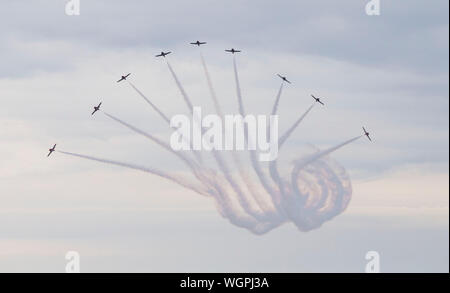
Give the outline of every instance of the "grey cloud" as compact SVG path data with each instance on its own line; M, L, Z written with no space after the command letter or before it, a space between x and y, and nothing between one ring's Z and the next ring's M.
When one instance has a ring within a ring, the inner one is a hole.
M213 2L204 0L190 1L163 1L156 4L146 1L128 1L124 4L119 1L81 1L81 16L69 17L64 14L64 1L42 0L31 2L10 2L2 5L0 33L12 35L16 38L29 41L52 41L57 40L71 42L94 48L121 50L132 47L174 48L195 39L203 39L226 46L238 46L249 50L264 50L276 53L307 54L319 55L352 62L377 66L401 66L428 72L446 72L448 68L448 1L442 1L435 5L420 1L383 1L381 17L368 17L364 11L365 1L291 1L231 1ZM45 64L38 63L34 65L46 68Z

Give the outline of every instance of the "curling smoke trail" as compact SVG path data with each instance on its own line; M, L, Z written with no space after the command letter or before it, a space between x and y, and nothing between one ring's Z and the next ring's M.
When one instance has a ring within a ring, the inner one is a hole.
M201 187L195 186L189 182L183 179L173 175L171 175L159 170L138 165L117 161L100 158L95 157L86 155L69 152L63 151L57 151L63 154L82 158L95 161L113 165L120 166L145 172L156 175L176 183L191 190L203 195L207 196L211 196L210 192L208 192Z
M294 168L291 174L291 182L293 191L298 195L302 195L300 191L297 184L298 178L301 171L303 169L309 165L320 159L341 148L346 145L351 143L357 140L363 136L358 136L332 147L322 151L320 151L308 157L299 159L294 162Z
M326 221L330 220L337 215L343 212L347 207L350 200L352 191L350 179L345 170L332 160L325 155L356 139L352 139L338 146L329 149L297 163L292 173L292 188L293 194L286 200L286 204L289 216L296 226L302 231L308 231L318 228ZM304 178L309 178L312 176L315 180L308 182ZM309 185L309 188L304 188Z

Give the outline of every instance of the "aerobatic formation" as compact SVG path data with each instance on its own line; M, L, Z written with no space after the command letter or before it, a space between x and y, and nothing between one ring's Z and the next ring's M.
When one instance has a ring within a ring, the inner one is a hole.
M287 222L292 222L300 231L309 231L315 229L344 211L348 205L352 194L351 181L345 169L328 156L334 151L364 136L372 141L367 130L363 127L363 134L347 140L325 150L314 150L307 155L297 158L287 166L279 166L279 158L265 163L258 161L258 150L232 151L221 151L214 149L208 152L203 151L175 151L169 143L126 122L119 118L100 109L101 101L94 109L92 113L100 112L110 119L134 132L147 138L164 149L183 163L189 171L189 175L172 174L168 172L150 167L60 150L56 152L67 155L143 171L169 180L199 194L214 199L219 213L233 224L246 229L256 234L263 234ZM278 139L279 152L293 133L316 104L326 105L312 94L314 101ZM122 76L117 82L125 81L160 117L172 129L169 117L128 79L130 73ZM246 116L240 85L235 54L242 51L233 48L225 51L233 54L233 66L239 116ZM194 113L194 108L189 97L168 60L166 56L172 52L162 52L155 57L163 57L173 78L190 113ZM225 117L217 96L203 55L200 53L201 63L204 71L210 94L217 116ZM284 76L277 74L282 80L273 105L270 115L277 115L279 102L285 83L292 83ZM245 128L245 143L249 144L249 131ZM197 41L189 44L200 47L204 42ZM56 150L56 143L49 151L48 157ZM187 138L186 144L193 144Z

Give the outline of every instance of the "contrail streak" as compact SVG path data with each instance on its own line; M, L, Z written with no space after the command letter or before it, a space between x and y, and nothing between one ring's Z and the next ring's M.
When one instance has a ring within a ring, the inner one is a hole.
M195 168L194 163L193 163L187 158L186 158L179 152L174 151L170 146L170 145L147 133L144 131L136 127L131 125L124 121L106 112L103 112L106 116L121 124L135 132L151 140L163 148L174 154L184 161L190 165L192 164L192 167Z
M240 161L235 152L231 153L234 162L237 167L242 180L251 194L256 201L259 207L264 211L268 211L267 205L263 201L256 192L254 187L250 179L246 173L243 169ZM206 62L204 57L202 53L200 52L201 61L204 71L210 93L216 112L220 117L224 117L221 107L216 95L209 72L207 68ZM225 176L230 176L228 180L231 185L235 185L233 178L229 175L225 173L229 173L229 169L226 163L222 158L221 153L214 154L215 158L218 164ZM243 199L244 201L248 202L244 194Z
M315 105L315 103L314 103L305 111L303 115L298 118L298 119L286 132L279 140L279 148L280 150L282 146L293 132L303 120L306 116L312 109Z
M126 80L131 87L150 105L160 116L163 120L165 120L170 126L170 119L154 104L130 81Z
M245 112L242 97L241 93L241 89L239 79L236 62L236 59L234 55L233 58L233 64L235 80L236 85L236 89L238 100L239 113L244 117L245 117Z
M216 95L211 79L204 57L202 53L200 53L202 65L204 70L207 81L208 87L210 91L211 96L214 104L215 109L218 115L222 118L223 118L223 113L219 102Z
M360 136L355 137L339 144L322 151L320 151L313 155L308 158L304 159L297 160L297 163L299 163L299 166L305 166L310 163L339 149L346 145L351 143L357 140L363 136L364 135L360 135Z
M69 152L61 151L57 152L68 155L82 158L99 162L120 166L145 172L156 175L174 182L180 185L198 193L206 196L210 196L211 194L200 187L192 185L192 184L181 178L171 175L159 170L142 166L129 163L100 158L86 155Z
M309 112L311 111L315 104L314 102L296 121L286 132L279 140L279 147L278 145L279 151L280 151L283 145L287 140L293 132L300 124L304 119ZM278 171L277 164L277 160L275 160L269 163L269 170L271 178L273 179L278 186L279 189L282 197L286 196L285 195L284 183L281 180L281 178ZM274 111L271 113L276 113L276 106L278 99L279 101L279 96L278 96L274 106ZM282 87L279 92L279 93L280 95Z
M273 188L268 182L265 175L262 170L256 157L256 151L250 151L250 157L253 168L265 190L271 195L273 196L272 199L276 196L276 192ZM239 112L242 117L245 117L245 111L241 91L235 56L233 56L233 64L234 72L236 87L236 91L238 100L238 104ZM248 142L248 131L246 127L244 127L245 138ZM274 205L278 204L273 201Z
M152 107L169 126L170 128L170 119L154 104L133 84L130 81L126 80L135 91ZM192 142L187 139L186 136L182 135L182 139L191 146L191 150L192 148ZM202 160L200 154L196 152L193 152L196 158L200 163Z
M166 62L169 69L184 100L191 114L193 114L193 106L191 101L185 90L178 78L175 72L167 59L166 58ZM201 127L201 121L199 121L199 116L198 118L196 114L193 118L195 120L192 122L197 123L201 130L203 135L203 131ZM194 151L194 154L199 162L201 163L203 159L202 158L201 153ZM192 141L190 141L191 148L192 150Z
M278 107L282 92L284 86L284 82L282 82L278 91L274 104L272 108L271 115L276 115ZM266 136L268 139L270 136L270 129L271 128L267 127Z
M166 62L171 73L184 99L184 100L188 107L191 113L193 112L193 106L191 102L189 97L185 91L182 85L173 69L168 60L166 60Z
M173 154L182 160L194 173L194 174L200 181L205 182L205 181L210 183L209 181L201 171L199 167L196 163L192 161L186 156L180 152L174 151L168 144L149 134L144 131L137 128L131 125L112 115L105 112L103 112L106 116L121 124L139 134L140 134L154 142L160 146Z
M276 97L276 99L273 106L272 110L271 115L275 115L277 112L278 106L282 92L284 86L284 82L282 82Z
M265 213L264 215L261 210L257 210L252 206L244 192L236 182L229 170L228 166L220 154L215 150L211 151L221 171L225 178L232 188L236 194L241 205L248 214L260 220L264 220ZM212 99L217 113L223 118L223 114L221 108L215 93L209 73L207 69L206 63L202 54L200 54L203 67ZM233 152L233 157L236 163L237 157Z

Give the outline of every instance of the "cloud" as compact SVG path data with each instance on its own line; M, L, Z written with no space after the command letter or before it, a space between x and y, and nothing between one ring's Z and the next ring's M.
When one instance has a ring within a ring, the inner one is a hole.
M66 41L99 50L109 49L122 50L129 48L174 48L200 38L225 46L240 46L250 52L259 48L275 53L305 54L331 57L333 59L374 66L405 67L420 71L444 73L448 70L448 55L448 14L448 3L442 2L437 5L429 5L420 1L399 1L383 3L382 16L369 18L364 11L365 3L356 0L338 4L331 0L313 1L259 1L235 1L212 5L209 1L199 0L187 3L180 0L161 2L157 5L140 1L130 1L126 3L105 1L86 1L82 3L81 16L69 17L64 14L64 3L50 0L42 0L31 3L21 2L3 4L1 15L3 23L0 32L7 37L1 42L8 45L10 38L32 43L40 42ZM46 64L38 63L41 68L46 68Z

